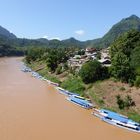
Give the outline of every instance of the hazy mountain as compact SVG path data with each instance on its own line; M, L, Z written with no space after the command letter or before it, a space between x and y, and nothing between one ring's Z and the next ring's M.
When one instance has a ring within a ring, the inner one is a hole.
M71 38L64 40L61 41L65 44L64 45L74 46L81 47L85 47L85 42L80 41L75 39L76 38L71 37Z

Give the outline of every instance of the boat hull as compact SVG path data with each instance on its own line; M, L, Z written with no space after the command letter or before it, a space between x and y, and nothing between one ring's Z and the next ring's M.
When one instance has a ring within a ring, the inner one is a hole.
M107 123L118 127L121 128L127 129L127 130L135 132L140 133L140 130L137 130L129 128L124 126L118 125L118 124L107 119L102 118L102 122L103 121Z
M92 109L92 107L90 106L86 106L83 104L70 99L68 96L66 99L71 102L83 108L88 109Z
M105 115L104 117L104 114L100 113L99 110L96 109L95 112L94 112L91 114L99 118L103 121L109 124L116 126L120 128L127 129L127 130L135 132L140 133L140 129L138 130L135 129L131 127L128 127L127 124L120 122L116 120L107 119Z

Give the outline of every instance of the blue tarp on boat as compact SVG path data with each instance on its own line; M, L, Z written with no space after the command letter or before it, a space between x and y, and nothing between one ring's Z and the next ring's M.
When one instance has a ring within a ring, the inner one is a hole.
M70 101L72 101L80 105L85 107L86 108L92 108L93 106L89 101L79 96L75 95L70 95L72 96L69 96Z
M126 123L130 120L128 118L124 117L119 114L105 109L100 109L107 114L109 115L106 117L112 118L112 119L120 121L124 123Z

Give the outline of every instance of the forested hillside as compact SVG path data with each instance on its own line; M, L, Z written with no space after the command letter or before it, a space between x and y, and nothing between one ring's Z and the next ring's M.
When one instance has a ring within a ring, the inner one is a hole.
M135 15L133 15L127 18L122 19L121 21L114 25L113 26L102 38L94 40L89 41L86 43L90 46L93 46L103 48L108 47L112 43L121 35L128 31L133 29L139 31L140 31L140 18Z

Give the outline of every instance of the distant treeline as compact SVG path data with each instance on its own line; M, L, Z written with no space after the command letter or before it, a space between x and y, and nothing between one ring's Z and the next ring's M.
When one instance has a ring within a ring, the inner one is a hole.
M26 51L21 48L15 48L8 45L0 45L0 57L7 56L21 56L25 55L25 53Z

